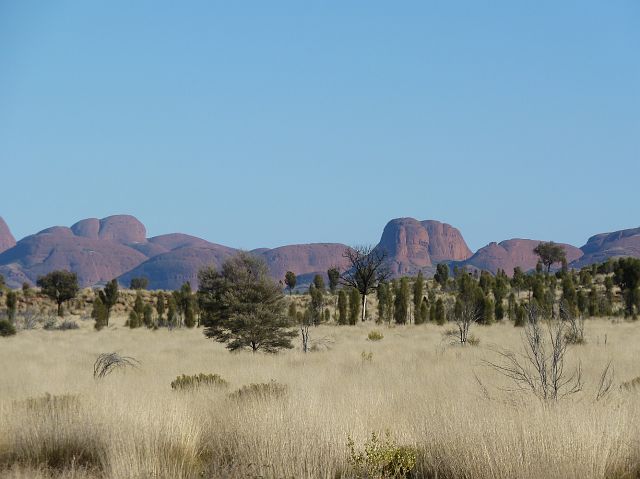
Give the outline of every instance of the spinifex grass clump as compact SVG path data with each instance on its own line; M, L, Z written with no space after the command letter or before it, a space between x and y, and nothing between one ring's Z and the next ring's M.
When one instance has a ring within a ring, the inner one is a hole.
M374 432L364 444L362 451L356 449L356 445L352 438L348 437L347 445L349 456L349 463L352 468L355 477L371 479L401 479L410 477L411 471L416 467L416 452L414 448L398 445L387 431L383 439Z
M368 333L368 340L373 341L379 341L383 339L384 337L382 333L376 330L373 330Z
M256 399L265 399L282 397L287 393L287 386L279 383L274 380L267 383L253 383L245 386L230 394L230 398L235 400Z
M16 334L16 328L9 320L3 319L1 320L0 321L0 336L4 337L11 336Z
M171 388L175 390L186 390L197 389L203 387L207 387L226 388L229 383L218 374L207 374L201 373L196 375L184 375L178 376L175 380L171 382Z

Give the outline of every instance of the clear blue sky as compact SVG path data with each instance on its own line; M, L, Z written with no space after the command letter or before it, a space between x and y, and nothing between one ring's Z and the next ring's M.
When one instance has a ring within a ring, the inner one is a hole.
M583 244L590 234L640 225L640 1L614 1L323 2L159 1L0 1L0 211L18 238L54 224L69 225L82 218L129 212L144 221L151 235L180 231L232 246L248 248L317 241L376 243L387 220L402 216L442 220L459 227L472 249L511 237L527 237Z

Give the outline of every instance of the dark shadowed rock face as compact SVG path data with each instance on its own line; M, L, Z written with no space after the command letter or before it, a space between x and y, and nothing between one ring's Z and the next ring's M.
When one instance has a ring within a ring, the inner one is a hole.
M219 269L225 260L236 254L237 250L225 246L208 243L208 247L192 247L188 246L155 256L146 261L119 277L119 282L127 287L133 277L145 277L149 279L149 289L177 289L184 283L188 281L195 290L198 286L197 276L200 269L210 266Z
M376 248L385 250L389 259L389 266L394 276L415 274L420 270L428 270L437 263L447 261L467 259L472 254L459 231L450 225L431 220L421 222L412 218L399 218L390 221L385 227L380 241Z
M16 242L9 228L6 223L2 217L0 217L0 253L6 250L15 246Z
M608 233L599 234L591 237L581 249L585 255L578 260L571 266L580 267L590 264L603 262L610 258L629 256L636 257L640 257L640 228L634 228Z
M348 263L343 256L348 246L338 243L313 243L285 246L266 250L262 249L253 252L266 260L272 277L277 280L283 280L287 271L291 271L299 276L312 273L326 275L327 270L335 265L341 272L347 267Z
M511 276L515 267L521 267L524 272L535 268L539 258L533 251L536 246L541 242L540 240L518 239L512 239L496 243L491 243L477 251L473 256L466 261L461 265L497 273L498 268L504 270L507 274ZM560 244L564 249L569 263L576 260L582 256L582 251L574 246L566 244Z

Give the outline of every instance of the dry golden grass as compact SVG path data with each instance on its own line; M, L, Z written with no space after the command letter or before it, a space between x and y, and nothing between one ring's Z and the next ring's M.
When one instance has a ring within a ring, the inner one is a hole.
M223 346L205 339L201 330L154 331L123 328L124 316L106 331L94 332L91 321L72 331L26 331L0 341L0 476L11 478L220 478L253 477L322 478L349 477L346 444L348 434L361 444L371 432L389 430L399 443L418 448L417 477L460 478L619 478L640 476L640 391L618 391L617 385L640 375L640 324L599 320L586 322L587 345L570 347L571 361L582 361L586 385L583 393L548 407L524 396L514 405L512 395L498 391L505 381L483 365L482 360L493 356L490 345L520 349L520 331L508 323L472 329L481 341L478 347L457 348L442 339L443 328L431 325L390 328L369 324L352 327L322 326L312 330L312 339L333 339L329 349L303 355L298 349L273 356L247 353L229 353ZM119 370L99 382L92 379L93 363L99 353L115 351L140 360L139 369ZM218 373L231 384L228 388L204 388L175 392L169 385L179 374ZM249 383L264 383L273 379L287 386L285 397L257 399L230 397L232 392ZM605 401L594 401L599 374L610 359L615 367L616 390ZM474 375L487 385L495 399L485 399ZM375 328L384 333L384 340L367 341L368 332ZM30 398L41 398L46 394L66 397L26 401ZM362 360L362 352L372 353L372 361Z

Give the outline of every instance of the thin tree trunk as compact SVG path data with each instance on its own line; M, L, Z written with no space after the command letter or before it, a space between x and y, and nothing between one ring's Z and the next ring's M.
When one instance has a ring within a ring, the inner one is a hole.
M361 318L362 322L364 322L366 317L366 300L367 296L368 295L364 294L362 296L362 314Z

